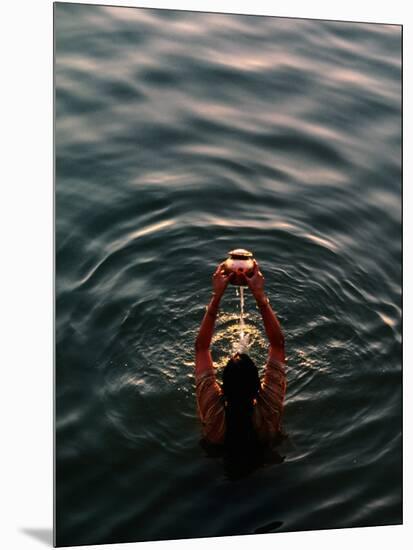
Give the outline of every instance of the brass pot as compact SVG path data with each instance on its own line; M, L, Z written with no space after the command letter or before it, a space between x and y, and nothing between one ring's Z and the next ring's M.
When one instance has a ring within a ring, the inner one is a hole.
M233 273L235 274L231 280L231 284L238 286L248 286L245 277L252 275L254 267L253 256L251 252L244 249L236 249L229 252L229 257L225 260L224 269L227 274Z

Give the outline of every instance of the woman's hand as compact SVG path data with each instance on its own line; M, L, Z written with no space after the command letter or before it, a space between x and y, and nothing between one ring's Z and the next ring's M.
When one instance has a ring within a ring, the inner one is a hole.
M225 273L224 266L225 262L221 262L223 263L219 264L214 274L213 273L212 283L214 295L218 298L221 298L224 293L226 288L232 277L232 273L228 275Z
M254 267L253 272L251 276L246 276L246 279L248 286L251 290L256 300L259 301L265 299L264 282L264 277L259 268L258 264L254 259Z

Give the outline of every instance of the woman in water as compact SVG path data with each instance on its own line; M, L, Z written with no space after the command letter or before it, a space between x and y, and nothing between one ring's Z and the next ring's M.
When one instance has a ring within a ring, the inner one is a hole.
M257 367L246 353L237 353L230 358L223 370L222 385L217 383L210 350L211 342L220 301L231 278L223 269L223 264L219 265L213 276L213 294L201 324L195 345L196 354L195 371L197 406L203 429L203 444L221 448L228 463L237 464L238 473L249 471L263 461L263 449L269 449L271 444L280 439L283 404L286 389L284 337L279 322L270 305L264 291L264 277L255 261L251 277L246 277L246 281L254 296L262 317L269 344L268 357L262 382L260 380Z

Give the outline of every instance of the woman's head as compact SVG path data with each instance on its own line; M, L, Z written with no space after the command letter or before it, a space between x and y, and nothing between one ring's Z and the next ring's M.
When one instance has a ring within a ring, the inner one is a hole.
M247 354L236 353L228 362L223 371L223 391L226 401L225 411L226 415L225 454L224 462L228 477L235 479L246 475L256 467L259 447L258 439L253 426L253 400L257 395L260 388L260 382L257 367Z
M260 388L260 381L257 367L248 355L243 353L237 353L229 360L223 371L223 392L228 402L233 403L251 402L257 395Z

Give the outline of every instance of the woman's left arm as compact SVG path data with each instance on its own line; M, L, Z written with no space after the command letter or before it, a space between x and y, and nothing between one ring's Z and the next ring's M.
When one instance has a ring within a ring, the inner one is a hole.
M201 324L195 344L195 374L198 376L209 370L213 369L213 364L210 349L211 342L221 299L230 280L231 276L226 274L223 268L223 264L220 264L215 272L213 276L213 294Z

